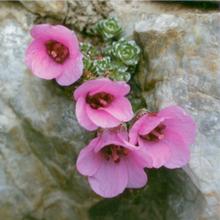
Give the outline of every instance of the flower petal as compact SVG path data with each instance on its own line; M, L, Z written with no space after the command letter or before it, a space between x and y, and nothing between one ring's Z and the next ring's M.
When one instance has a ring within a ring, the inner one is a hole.
M34 25L31 30L31 34L33 38L37 39L48 40L50 36L49 36L51 33L51 25L49 24L37 24L39 25Z
M133 150L137 150L137 147L134 146L128 142L124 133L122 132L124 131L120 131L119 128L116 128L112 129L107 129L103 130L101 134L100 135L100 140L95 149L95 152L97 152L101 150L103 148L108 145L114 144L115 145L121 146L133 151Z
M143 168L137 165L137 163L135 163L135 161L132 156L127 156L127 158L125 160L127 166L128 174L128 181L127 188L139 188L144 186L147 182L147 176Z
M173 106L172 113L173 115L169 116L173 118L170 118L166 119L164 123L166 125L167 129L171 130L181 135L183 138L186 144L189 145L193 143L194 143L196 134L196 125L194 121L191 116L186 114L181 108L178 107L174 108ZM175 113L174 111L175 109Z
M96 130L98 128L97 125L94 124L89 118L86 111L86 106L87 104L85 103L85 99L82 97L78 99L76 103L76 117L80 125L90 131Z
M79 156L78 156L76 165L77 169L82 175L91 176L95 174L102 162L102 159L100 155L94 152L94 149L98 141L98 138L94 138L87 146L81 150Z
M117 97L126 95L129 93L130 89L129 85L122 81L120 82L111 81L110 79L106 78L99 78L101 79L91 80L87 81L77 88L74 93L74 97L76 100L81 96L85 97L88 93L91 95L92 95L99 92L106 92L113 95Z
M143 116L135 122L132 126L129 132L129 139L130 143L134 144L135 146L138 142L139 131L143 123L145 122L145 118Z
M190 150L183 139L179 134L172 131L172 132L166 130L165 136L167 144L168 146L169 144L170 154L171 154L169 159L168 160L164 165L166 167L171 169L175 168L179 168L186 165L188 162L190 158Z
M133 157L133 158L139 166L145 168L143 167L152 168L153 166L153 160L152 158L144 148L145 147L140 146L136 147L138 149L134 151L132 151Z
M165 108L164 108L158 112L158 116L166 118L178 118L182 116L182 115L186 115L186 114L182 108L176 105L173 105L169 106Z
M123 192L127 185L128 181L128 177L127 168L125 163L122 159L119 163L115 163L110 160L109 161L105 160L103 160L101 165L97 171L93 176L88 176L89 183L94 191L101 196L106 198L110 198L114 197Z
M140 136L138 139L138 141L139 145L143 147L147 154L152 158L152 163L153 161L152 167L157 168L158 168L164 165L169 160L171 155L170 151L170 147L163 141L153 142L143 140Z
M143 124L142 122L142 125L139 130L139 134L141 135L145 135L149 133L155 128L162 122L164 121L164 118L155 116L144 115L143 117L145 120Z
M127 98L123 97L118 97L120 98L116 98L109 106L104 108L99 108L105 111L114 117L123 122L126 122L132 119L133 115L133 112L131 104Z
M48 55L46 52L44 45L40 40L34 40L29 46L26 51L25 61L28 67L32 70L33 74L41 78L46 79L51 79L55 78L61 74L64 66L56 64Z
M177 131L182 135L185 141L189 144L195 143L194 142L196 134L196 125L192 117L184 111L181 107L177 106L169 106L169 107L162 109L159 114L161 116L167 118L167 119L165 122L168 128L173 129L171 130Z
M151 131L163 121L165 119L155 116L150 116L146 114L145 114L136 121L132 126L129 133L129 139L132 144L137 144L138 135L145 135L149 133Z
M64 68L62 74L56 78L57 83L64 86L68 86L72 84L78 80L82 75L83 71L83 66L82 57L81 55L75 60L71 60L69 59L70 62L66 63L64 63Z
M114 95L116 97L122 97L128 94L130 90L130 87L126 82L122 81L115 81L109 80L108 82L104 84L92 92L91 91L90 95L94 95L95 94L103 91L110 94Z
M102 110L96 109L98 110L93 109L89 106L87 104L86 109L86 111L90 120L99 127L106 128L110 128L118 126L121 122L117 119L112 116L108 113Z
M43 41L54 40L59 42L68 47L70 54L71 57L76 58L80 53L79 45L78 40L74 32L64 26L60 25L40 24L34 26L31 31L31 35L36 39L39 39Z

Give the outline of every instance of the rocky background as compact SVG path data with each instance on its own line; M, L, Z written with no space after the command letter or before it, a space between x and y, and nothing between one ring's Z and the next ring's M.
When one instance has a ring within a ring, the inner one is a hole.
M114 0L108 1L100 0L28 1L23 0L16 2L0 2L0 220L122 220L220 220L220 71L220 15L218 2L197 2L165 3L129 0ZM196 144L191 148L192 156L189 165L183 169L172 171L165 169L148 171L150 182L143 190L127 190L123 195L113 199L102 199L94 194L90 189L85 178L81 177L76 171L75 162L78 152L88 141L92 135L84 131L77 123L73 111L74 107L71 98L71 91L63 88L51 81L44 81L35 77L29 72L24 64L24 52L31 39L28 32L34 23L48 22L53 23L62 23L79 32L84 32L92 23L109 15L117 16L125 30L125 35L135 38L143 50L143 54L138 73L135 77L136 82L139 88L135 92L137 98L143 96L148 108L154 110L159 109L167 105L177 103L190 112L195 119L198 126Z

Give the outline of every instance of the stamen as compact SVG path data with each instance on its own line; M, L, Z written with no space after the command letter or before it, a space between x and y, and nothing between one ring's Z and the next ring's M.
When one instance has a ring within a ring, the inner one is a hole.
M140 137L148 141L155 141L162 140L164 137L164 131L166 127L164 124L160 124L149 133L145 135L141 135Z
M122 157L127 156L129 152L129 150L121 146L113 145L109 145L105 147L101 150L103 156L107 161L111 159L114 163L119 163Z
M120 156L119 156L116 148L118 147L112 147L112 158L115 163L116 161L116 163L120 161Z
M48 55L57 63L62 64L67 59L69 55L69 51L67 47L63 45L63 44L53 40L48 41L45 45L47 50Z
M101 107L106 107L110 104L111 104L114 99L114 96L105 92L98 92L100 93L95 93L97 94L90 96L92 95L87 95L86 100L86 101L93 109L97 109Z
M155 136L160 140L163 139L164 135L165 134L162 134L155 130L154 129L151 133Z

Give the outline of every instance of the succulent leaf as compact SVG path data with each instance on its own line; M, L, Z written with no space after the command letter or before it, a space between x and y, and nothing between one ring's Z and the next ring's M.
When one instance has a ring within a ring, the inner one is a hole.
M122 31L122 29L119 25L117 20L114 18L111 18L107 19L101 20L97 23L96 27L96 31L104 40L108 40L110 39L119 37Z
M117 58L122 62L127 65L132 66L137 65L137 64L139 61L140 57L140 53L141 51L138 45L132 40L128 41L123 39L120 40L115 42L113 42L112 51L113 55Z
M107 71L110 69L111 65L111 58L109 57L103 57L102 59L96 60L95 59L94 64L96 69L96 73L99 75L102 75Z

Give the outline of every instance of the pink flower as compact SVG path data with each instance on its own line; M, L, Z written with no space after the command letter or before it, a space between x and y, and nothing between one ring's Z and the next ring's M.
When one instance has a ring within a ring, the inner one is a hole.
M189 145L194 142L196 129L195 124L192 118L183 111L184 110L177 106L171 106L164 109L157 113L146 113L136 121L130 130L129 134L130 142L138 145L144 147L145 151L152 157L153 163L153 167L158 168L162 166L169 168L178 168L184 166L189 160L190 156L190 152Z
M106 128L110 128L118 126L122 122L126 122L130 120L133 116L132 107L128 99L123 96L128 94L130 89L129 85L122 81L119 82L113 81L107 78L100 78L102 79L90 80L84 83L75 90L74 97L76 101L76 116L79 124L88 130L94 130L99 127Z
M31 34L34 39L27 49L25 57L25 61L28 67L32 70L33 74L41 78L49 80L52 79L56 79L57 83L61 85L66 86L70 85L76 81L81 77L83 70L82 55L79 48L79 44L77 38L73 32L67 28L61 25L39 24L41 25L36 25L31 29Z
M144 186L147 182L147 177L145 172L143 168L147 166L151 167L152 163L151 158L146 155L142 152L141 148L132 145L128 143L128 135L126 131L122 127L109 130L105 130L94 139L83 149L81 151L77 160L77 170L83 175L88 176L88 180L91 187L95 192L103 197L109 198L116 196L124 191L125 188L139 188Z

